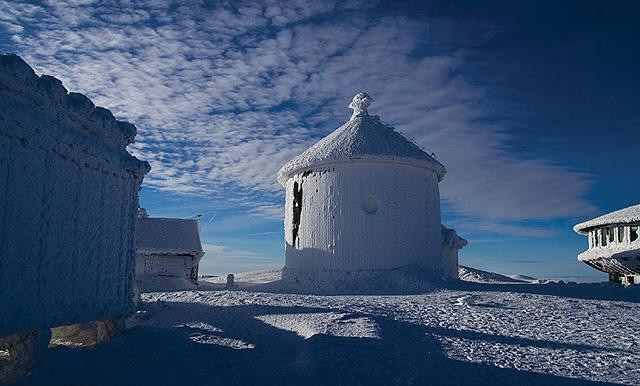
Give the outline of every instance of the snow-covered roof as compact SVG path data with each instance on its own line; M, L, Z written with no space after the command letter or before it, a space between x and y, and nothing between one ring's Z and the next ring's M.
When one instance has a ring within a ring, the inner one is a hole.
M358 160L372 160L403 163L426 168L435 172L441 182L446 172L445 167L432 156L423 151L417 144L400 133L393 128L382 123L378 116L372 116L367 113L367 106L372 100L366 93L357 93L349 107L354 110L350 120L282 167L278 173L278 180L283 186L292 174L311 167Z
M442 229L443 243L446 245L450 245L456 248L461 249L469 244L467 240L459 236L455 230L446 227L442 224Z
M204 254L200 241L197 221L189 219L161 218L153 218L137 217L136 221L135 238L136 254L171 254L201 256Z
M599 227L599 226L621 224L640 223L640 204L615 211L585 222L580 223L574 226L574 231L579 233L586 234L590 228Z

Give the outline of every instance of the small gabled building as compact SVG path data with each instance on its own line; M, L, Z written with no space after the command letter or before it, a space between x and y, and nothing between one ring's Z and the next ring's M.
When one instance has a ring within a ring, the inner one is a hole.
M578 260L582 261L594 268L609 274L609 280L625 285L634 284L640 284L640 205L634 205L596 218L576 225L573 229L578 233L588 236L588 249L578 255Z
M197 220L173 218L151 218L147 216L145 211L141 209L136 220L135 241L135 273L137 277L162 276L188 279L196 284L198 277L199 262L204 254L199 235L199 226Z
M450 278L458 278L459 254L459 250L468 245L468 241L465 239L459 236L455 230L446 227L442 224L442 264L444 276Z

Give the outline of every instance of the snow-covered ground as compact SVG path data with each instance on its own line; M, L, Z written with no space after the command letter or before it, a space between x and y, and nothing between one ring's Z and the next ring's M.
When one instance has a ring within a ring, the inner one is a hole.
M466 281L470 282L483 283L515 283L519 282L522 283L526 281L516 277L511 277L492 272L489 272L464 266L459 266L459 275L460 279Z
M475 270L475 281L424 287L418 294L392 295L313 295L301 293L284 293L276 271L236 275L238 288L224 291L223 279L212 279L199 285L197 290L144 293L141 312L121 338L89 351L60 347L52 349L49 362L24 384L79 385L300 385L329 385L520 384L571 385L616 383L640 385L640 288L625 289L607 284L575 284L481 283L482 280L498 281Z

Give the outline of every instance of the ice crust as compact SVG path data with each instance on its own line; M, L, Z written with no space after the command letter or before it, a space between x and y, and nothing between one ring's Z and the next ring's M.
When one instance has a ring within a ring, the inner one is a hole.
M634 223L640 223L640 204L638 204L612 212L585 222L580 223L574 226L574 230L578 233L587 234L589 229L592 228L605 225L627 224Z
M136 253L140 254L181 255L186 254L200 257L204 254L200 241L197 221L189 219L165 218L140 217L136 219Z
M366 107L354 108L354 114L348 121L326 137L283 166L278 173L278 181L284 186L291 175L312 167L325 166L342 162L352 162L362 160L407 164L425 168L432 171L437 175L438 181L443 180L446 170L444 166L424 151L415 143L391 127L383 124L377 116L372 116L367 113Z
M134 215L138 205L138 190L144 175L150 168L148 164L127 153L126 146L133 141L136 131L134 125L116 120L109 110L96 106L85 96L67 91L59 80L47 75L37 76L30 66L16 55L2 54L0 58L0 308L0 336L45 328L125 315L133 311L133 237Z
M143 302L136 326L117 341L94 352L78 353L68 350L55 351L47 366L29 381L35 384L75 384L79 379L88 384L165 384L188 385L211 384L237 385L260 384L351 385L563 385L639 384L638 364L640 357L637 319L640 315L640 290L606 284L540 284L518 283L489 284L456 282L450 288L434 286L412 295L359 295L339 296L264 290L264 286L252 287L245 281L277 279L277 271L235 274L241 289L224 291L224 283L218 283L218 290L199 286L194 290L147 293L142 295Z

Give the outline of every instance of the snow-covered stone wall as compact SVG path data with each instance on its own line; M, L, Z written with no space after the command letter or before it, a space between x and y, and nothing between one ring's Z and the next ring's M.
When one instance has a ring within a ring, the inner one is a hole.
M86 97L77 93L68 93L59 80L45 75L39 76L21 59L14 55L0 55L0 336L51 327L126 315L133 310L132 296L134 270L133 230L140 183L150 166L130 155L125 148L136 135L135 126L115 119L109 110L96 106Z
M362 275L372 271L386 270L414 264L435 272L443 272L441 252L442 238L438 176L433 172L423 168L399 163L361 160L355 160L311 169L294 175L286 181L285 235L286 251L283 278L287 280L314 280L325 276L330 280L332 276Z

